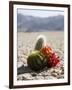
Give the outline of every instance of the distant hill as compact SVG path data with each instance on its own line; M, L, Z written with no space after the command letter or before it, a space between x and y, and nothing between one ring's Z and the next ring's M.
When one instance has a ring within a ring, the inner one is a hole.
M64 30L64 16L60 15L56 16L51 17L53 16L44 18L31 16L26 16L21 14L17 14L17 25L18 31L32 32L40 31L44 31L45 30L47 31L51 30L49 31L54 30L58 30L56 31L60 30Z

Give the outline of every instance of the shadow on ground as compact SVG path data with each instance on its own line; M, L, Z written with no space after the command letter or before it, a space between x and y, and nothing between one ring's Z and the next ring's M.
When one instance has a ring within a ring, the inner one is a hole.
M17 68L17 75L27 73L31 73L33 71L27 66L22 65L21 67Z
M45 68L39 71L36 71L36 72L32 70L27 66L22 65L21 67L17 68L17 75L23 74L26 73L37 73L37 74L42 72L45 71L46 71L50 68L45 67Z

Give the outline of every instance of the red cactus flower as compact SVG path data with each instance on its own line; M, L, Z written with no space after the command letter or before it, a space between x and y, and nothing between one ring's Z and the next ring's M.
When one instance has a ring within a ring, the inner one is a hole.
M48 61L47 66L50 67L54 67L60 62L59 57L54 53L52 53L48 55L47 59Z

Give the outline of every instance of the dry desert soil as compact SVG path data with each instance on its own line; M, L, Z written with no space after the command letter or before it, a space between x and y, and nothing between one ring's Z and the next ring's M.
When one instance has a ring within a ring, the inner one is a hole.
M50 31L46 32L18 32L17 37L17 80L44 80L55 79L59 79L64 78L64 32L62 31ZM36 41L37 36L41 35L41 34L46 36L48 45L55 51L53 52L56 52L60 58L61 62L61 65L58 67L51 68L47 68L47 67L42 70L41 70L37 72L33 71L28 67L27 62L27 58L29 54L30 54L33 49L34 51L34 48Z

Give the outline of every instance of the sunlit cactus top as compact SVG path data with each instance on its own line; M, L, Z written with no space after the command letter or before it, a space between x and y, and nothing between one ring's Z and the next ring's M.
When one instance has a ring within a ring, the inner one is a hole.
M46 42L46 37L43 35L39 35L36 40L35 49L35 50L39 50L44 47L46 46L47 40Z

